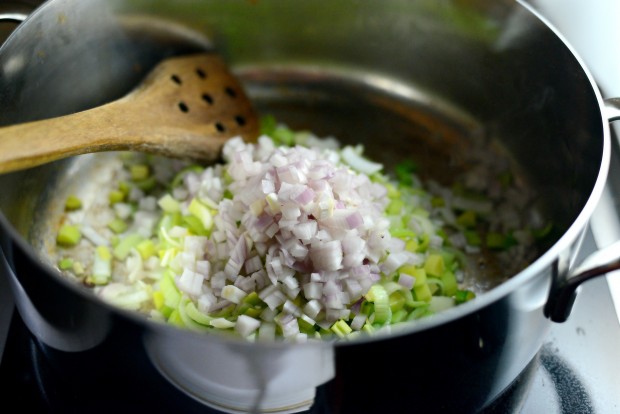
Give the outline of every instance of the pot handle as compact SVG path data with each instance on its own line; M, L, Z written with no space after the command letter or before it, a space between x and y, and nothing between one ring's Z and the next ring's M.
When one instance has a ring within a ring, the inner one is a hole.
M605 114L609 121L615 121L620 120L620 97L616 98L608 98L604 100L605 110Z
M555 322L565 322L570 314L572 306L575 300L578 287L583 283L591 279L605 274L620 269L620 241L616 241L610 245L595 252L586 258L575 268L569 271L565 278L558 278L556 274L554 280L557 285L552 287L553 292L550 296L545 308L545 315ZM604 115L610 122L620 120L620 97L604 99Z
M11 22L20 23L24 21L32 12L35 6L17 2L2 2L0 5L0 22Z
M33 6L22 3L10 2L3 2L0 5L0 21L6 21L20 23L24 21L32 12Z
M546 315L554 322L565 322L569 315L576 296L577 288L583 283L591 279L616 270L620 270L620 240L593 253L587 257L575 268L568 272L568 276L557 284L559 285L554 288L555 292L546 304L545 311Z

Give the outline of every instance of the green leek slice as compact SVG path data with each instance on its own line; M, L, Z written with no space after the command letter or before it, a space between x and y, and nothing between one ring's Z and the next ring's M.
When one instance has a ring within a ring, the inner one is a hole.
M81 233L80 229L78 225L72 225L66 224L61 227L58 232L56 240L59 245L68 247L76 245L81 239Z

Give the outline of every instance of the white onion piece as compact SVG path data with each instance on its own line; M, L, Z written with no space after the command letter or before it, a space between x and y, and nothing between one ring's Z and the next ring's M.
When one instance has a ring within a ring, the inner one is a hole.
M247 296L246 292L233 285L227 285L221 289L221 297L233 303L238 304Z
M311 318L316 318L320 311L321 311L322 307L321 303L317 300L313 299L306 303L306 304L303 309L304 314L305 314Z
M216 291L216 290L221 292L221 290L226 284L226 275L227 274L222 271L220 271L211 276L210 285L213 290Z
M198 308L201 312L206 313L208 313L213 304L215 303L217 299L215 297L212 293L207 293L209 294L202 294L198 299Z
M432 296L430 303L429 310L436 313L454 307L454 300L452 297L442 296Z
M275 340L276 331L276 327L275 323L271 322L262 322L259 328L258 333L258 340L268 342Z
M181 238L186 236L188 232L188 231L185 227L177 226L173 226L168 232L168 236L175 238Z
M315 269L320 271L323 270L336 270L341 269L342 265L343 254L341 242L338 240L331 240L333 241L313 243L310 250L310 258Z
M210 272L211 266L209 261L205 260L197 260L195 264L195 271L201 275L204 279L208 280L210 276Z
M361 152L361 147L355 148L348 146L342 149L342 156L343 160L353 168L362 173L370 175L375 173L381 171L383 167L382 164L376 163L369 160L360 155L362 151Z
M235 286L243 290L244 292L249 293L253 292L256 288L256 284L255 280L250 277L238 276L234 283Z
M109 240L97 232L93 227L84 225L81 229L82 235L94 245L97 246L109 246L110 244Z
M200 274L188 269L186 267L180 277L176 281L177 287L182 291L190 295L197 296L201 293L201 289L204 278Z
M310 281L313 282L321 282L325 281L321 275L320 273L312 272L310 276Z
M155 197L151 196L147 196L141 199L140 199L138 203L138 207L140 210L149 211L153 212L156 211L158 205L158 201Z
M304 285L303 286L304 296L308 299L320 299L322 296L323 292L323 288L322 284L314 282L311 282Z
M278 310L267 307L267 308L263 309L263 310L260 315L260 319L267 322L273 322L278 313L279 313Z
M292 276L288 276L283 279L283 284L290 289L294 289L298 288L299 284L298 280L293 276L291 275Z
M353 318L350 327L355 330L359 330L363 327L367 320L367 315L360 313Z
M245 315L239 315L236 322L235 327L236 332L240 334L243 337L247 337L258 329L261 324L261 322L249 316Z
M173 246L167 253L165 265L177 273L175 280L179 289L197 303L198 309L206 313L215 312L231 304L238 304L253 291L268 305L258 318L238 318L237 325L217 320L211 325L223 329L235 328L244 338L255 334L258 340L275 337L275 322L285 337L304 342L308 336L299 332L298 317L311 324L320 323L325 329L338 318L348 318L351 313L347 306L361 298L378 278L379 264L387 255L389 266L395 267L411 256L394 253L404 248L402 241L393 243L388 230L390 223L382 217L388 201L384 186L372 182L367 175L382 170L382 165L363 158L361 146L337 150L336 141L316 140L317 148L295 147L276 147L271 139L261 136L256 144L244 142L239 136L227 141L222 152L226 164L207 167L201 173L186 172L178 189L171 190L183 215L190 215L189 206L194 197L209 208L209 236L196 236L187 227L175 226L165 231L166 242ZM135 216L145 237L152 237L156 216L151 214L153 201L141 194L133 194L141 199L141 209Z
M399 268L408 262L409 256L406 252L395 252L397 253L392 253L388 255L386 259L381 265L381 269L385 274L389 275L395 272Z
M133 283L140 279L144 275L143 270L143 261L141 256L138 251L134 247L130 251L128 256L125 261L127 270L128 271L127 280L132 283Z
M216 328L223 329L231 328L235 327L235 323L230 321L225 318L217 318L210 321L210 325Z
M399 276L398 280L398 284L399 284L405 288L409 289L409 290L413 288L415 281L415 277L407 274L405 273L400 273Z
M297 318L292 315L282 313L275 318L275 322L281 327L282 333L285 338L296 336L300 332L298 323Z
M345 281L345 285L348 292L351 298L359 298L365 293L363 290L361 285L357 280L349 278L349 279Z
M196 262L196 258L192 252L185 252L185 251L178 254L172 259L171 266L173 268L181 270L182 269L188 269L192 271L195 271Z
M286 300L286 296L280 291L278 290L273 293L263 299L263 300L268 306L270 309L274 310L284 303Z
M310 241L317 231L317 222L312 220L313 221L308 221L299 223L294 226L292 230L293 233L296 238L303 242L307 242Z
M283 311L288 313L296 317L298 317L302 315L302 313L301 309L290 300L286 300L283 306Z
M113 208L116 215L120 218L124 220L129 218L132 214L133 210L130 204L121 202L116 202L118 203L113 204Z
M137 310L141 307L143 303L150 299L150 296L146 289L141 289L142 285L129 285L118 283L111 283L97 290L97 293L103 300L125 309L132 310Z

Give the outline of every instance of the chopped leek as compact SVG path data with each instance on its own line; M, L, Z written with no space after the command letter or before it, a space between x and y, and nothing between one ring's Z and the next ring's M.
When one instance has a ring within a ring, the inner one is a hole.
M159 290L163 296L163 305L167 307L172 309L176 309L180 302L181 298L181 294L175 285L173 277L170 272L164 272L159 286Z
M457 290L454 297L455 299L455 303L457 304L461 304L466 302L475 298L475 293L469 290Z
M147 239L140 242L135 246L136 250L141 254L142 259L147 259L155 254L156 250L156 247L153 241L149 239Z
M330 329L337 335L342 338L351 333L352 329L346 321L342 320L339 320L333 324Z
M445 264L443 258L440 254L430 254L427 258L424 265L424 269L427 274L434 276L440 276L444 273L445 269Z
M130 171L131 179L134 181L139 181L144 180L148 178L150 174L149 167L148 165L140 164L135 164L137 165L133 165L130 167Z
M529 233L495 225L490 216L492 202L463 185L449 189L442 186L433 194L424 190L414 162L408 161L393 166L394 178L382 172L384 166L365 157L362 146L331 146L329 139L319 143L311 133L294 131L269 117L262 119L263 136L251 147L242 140L232 140L223 149L224 164L206 166L178 163L166 171L149 156L125 155L116 183L106 187L103 197L108 196L110 218L89 226L108 238L83 265L76 255L70 257L65 249L56 264L65 273L72 272L97 290L101 297L128 309L140 309L175 326L200 331L223 330L250 340L271 340L279 336L295 341L316 338L350 339L388 329L392 326L431 315L476 298L474 293L459 284L468 265L465 250L478 251L479 247L502 251L517 243L511 231L521 240L542 237L552 231L549 225ZM80 226L68 224L58 229L57 244L68 248L80 242ZM66 199L67 223L82 219L81 213L68 213L82 206L76 195Z
M374 323L379 324L389 323L392 315L392 312L390 307L389 298L387 292L383 286L379 284L374 284L376 285L372 285L365 297L370 302L374 303Z
M169 194L166 194L158 200L158 204L163 211L167 213L173 213L181 211L180 203Z
M451 297L456 294L458 287L457 279L454 273L450 271L446 271L442 274L441 279L443 283L443 295Z
M122 233L127 230L128 226L126 222L120 218L116 218L112 220L112 221L108 223L108 227L115 233L119 234Z
M80 209L82 206L82 202L77 196L73 195L69 195L66 200L65 203L65 210L68 211L72 211Z
M123 192L119 190L112 190L109 194L109 200L110 204L114 204L117 203L122 202L124 201L126 197L126 193Z
M471 228L475 226L477 221L477 216L475 211L471 210L466 210L457 217L456 222L462 226L467 228Z
M96 285L102 285L107 283L110 279L112 275L112 254L107 246L98 246L95 251L91 276L87 278L87 281Z
M430 290L429 285L425 283L420 285L414 286L414 292L417 300L422 301L428 302L432 299L432 294Z
M113 252L114 257L119 260L124 260L129 254L130 250L138 245L138 244L145 239L139 234L137 233L133 233L127 235L120 240L118 244L114 247Z
M58 263L59 269L64 270L68 270L73 268L74 263L73 259L69 258L62 258Z
M57 234L56 240L59 245L66 246L73 246L77 244L81 239L82 235L80 229L78 225L71 225L67 224L62 226L61 226Z
M416 164L411 160L407 160L402 162L401 162L395 166L395 174L397 178L401 185L407 186L411 186L413 183L413 176L418 168Z
M185 307L185 311L188 316L193 320L198 323L202 325L209 326L213 318L204 313L200 311L192 301L187 301Z
M188 208L189 212L194 216L201 220L202 225L205 230L210 230L213 225L213 218L211 212L207 206L203 204L195 197L191 202Z

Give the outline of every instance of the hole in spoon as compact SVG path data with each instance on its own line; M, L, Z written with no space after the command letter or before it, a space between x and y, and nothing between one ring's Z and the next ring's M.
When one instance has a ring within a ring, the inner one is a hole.
M225 90L226 94L231 97L234 98L236 97L236 92L230 87L226 87Z
M189 109L187 105L183 102L179 102L178 106L181 111L185 113L189 112Z
M245 118L242 116L239 115L234 118L236 122L239 126L244 126L246 123Z
M220 132L224 132L225 130L225 128L223 124L218 122L215 124L216 130Z
M209 94L205 93L202 95L202 99L210 105L214 104L213 103L213 99Z
M198 68L196 69L196 73L201 79L205 79L207 76L205 71L200 68Z
M171 76L171 80L175 83L179 85L182 84L182 80L181 79L178 75L174 74Z

